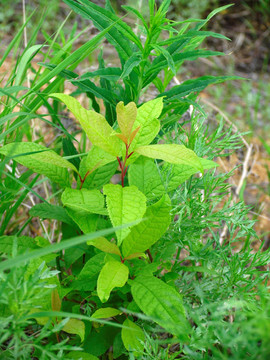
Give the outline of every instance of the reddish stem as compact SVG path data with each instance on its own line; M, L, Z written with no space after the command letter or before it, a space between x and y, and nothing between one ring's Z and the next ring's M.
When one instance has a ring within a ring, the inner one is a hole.
M84 178L83 177L82 179L80 175L81 186L80 184L80 190L81 190L84 183L87 177L90 173L90 171L88 170L85 175Z
M149 249L147 250L146 251L149 257L151 264L153 262L153 258L151 253Z

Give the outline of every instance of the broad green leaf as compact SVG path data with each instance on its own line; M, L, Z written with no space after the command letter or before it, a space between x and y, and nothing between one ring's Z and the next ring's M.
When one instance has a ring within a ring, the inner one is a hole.
M76 319L70 319L64 326L62 330L70 334L74 334L79 335L80 339L81 337L81 342L85 341L84 340L85 334L85 325L83 321Z
M123 102L122 101L117 104L116 108L117 116L117 121L121 131L124 136L128 139L131 133L132 129L133 126L136 119L137 113L137 108L135 103L131 102L125 106Z
M87 110L74 98L68 95L62 94L51 94L50 96L58 99L65 103L67 107L74 115L80 123L83 129L86 133L88 137L92 144L97 146L101 148L112 155L117 156L119 155L120 147L120 140L114 135L114 131L103 116L99 114L92 110Z
M98 214L104 215L108 214L104 206L104 197L99 190L89 190L85 189L77 190L79 189L66 188L61 197L62 202L65 207L78 211L82 211L82 212Z
M204 158L200 158L200 161L203 167L203 169L208 170L206 169L211 169L215 167L218 167L219 165L219 164L211 160L209 160Z
M72 351L66 355L67 359L78 360L98 360L98 358L96 356L86 353L82 351Z
M199 171L203 170L199 157L191 150L187 148L183 145L173 144L160 144L155 145L141 146L135 150L138 154L146 156L151 158L163 160L170 163L175 164L185 164L193 167Z
M158 202L148 207L144 216L146 220L136 225L132 228L130 233L123 242L122 248L123 254L125 258L132 254L137 253L143 252L152 246L156 242L158 241L165 232L169 226L171 221L170 210L171 210L171 206L169 197L164 195Z
M99 359L95 356L85 352L79 351L70 351L66 356L67 359L78 360L97 360Z
M143 193L140 192L137 187L133 186L125 187L124 188L119 185L108 184L104 186L104 191L103 191L106 196L106 202L109 215L113 226L118 226L130 223L134 221L142 219L144 214L146 210L146 198ZM123 240L130 232L130 228L127 228L116 231L118 242L118 246L120 246Z
M100 189L111 180L112 177L115 173L119 165L117 161L115 161L107 164L99 168L86 177L86 179L83 185L83 188L92 189Z
M42 219L54 219L72 225L74 225L74 223L70 217L68 215L66 211L63 207L55 205L45 203L41 203L34 206L30 209L29 213L31 216L38 217Z
M104 207L104 198L100 191L96 190L91 190L83 189L79 190L70 188L66 188L62 195L61 199L63 204L66 208L67 213L80 228L84 233L88 233L92 232L96 230L98 215L95 214L100 214L104 215L107 214L107 210Z
M103 319L104 319L117 316L117 315L122 314L122 311L120 310L109 307L105 308L101 308L95 311L91 316L92 318Z
M163 327L168 331L175 335L187 335L188 328L181 296L174 288L168 285L161 280L153 276L152 275L137 276L136 279L131 282L131 292L135 301L142 311Z
M165 180L165 187L167 192L171 191L175 189L181 184L191 177L193 175L199 171L195 168L191 166L183 164L181 165L177 165L173 164L165 163L162 168L162 173ZM203 169L205 170L213 168L218 166L218 164L213 161L201 158L199 158Z
M146 195L147 199L155 198L163 195L165 191L164 186L162 182L161 175L155 163L152 159L142 156L140 156L134 163L130 165L128 172L129 185L133 185L137 186L140 191Z
M4 236L0 236L0 252L3 253L10 255L12 254L12 251L14 246L14 242L16 242L17 250L18 253L21 253L31 249L38 249L39 247L36 242L35 239L27 236L18 237L14 235L2 235Z
M101 358L101 355L105 353L113 344L114 339L117 333L119 333L119 329L115 328L111 326L104 326L98 328L98 332L92 331L91 332L86 339L84 345L84 350L90 352L95 355ZM115 322L111 322L112 325Z
M0 271L4 271L4 270L13 268L33 259L37 259L46 255L61 251L62 250L71 248L83 244L92 239L102 236L106 236L111 234L116 230L113 228L107 228L102 230L94 232L95 233L84 235L76 236L61 242L52 244L43 248L34 250L25 254L19 255L15 257L17 258L7 260L0 263ZM100 255L105 255L101 253Z
M111 162L116 161L116 157L112 155L100 148L96 146L92 146L86 157L83 158L80 164L80 174L82 178L83 178L89 170L90 173L99 168Z
M136 121L134 122L133 130L140 126L138 133L133 141L130 149L133 150L139 146L144 145L148 145L155 138L159 131L160 127L160 122L156 119L160 116L163 106L163 102L162 98L157 98L147 102L138 108Z
M71 285L73 289L87 291L93 291L96 286L98 275L103 267L105 255L104 253L99 253L88 260L79 274L77 280L73 281Z
M26 142L19 142L5 145L4 147L0 148L0 154L3 154L9 157L13 158L19 163L27 167L36 173L44 175L63 186L70 186L69 175L67 169L71 169L77 172L77 170L74 165L57 154L53 151L45 147L45 146L34 143Z
M122 328L121 333L122 340L125 347L128 351L134 351L136 356L138 351L141 352L143 351L144 347L145 336L143 330L137 325L132 321L130 319L126 319L123 324L124 327Z
M116 244L113 243L109 241L105 238L104 237L100 237L95 239L94 239L87 242L88 245L91 245L97 248L102 251L107 253L114 254L121 256L120 250L119 249Z
M102 302L106 302L109 299L111 291L116 287L123 287L128 279L129 270L127 266L120 262L114 261L108 261L104 266L101 271L98 278L97 285L97 292L98 296Z

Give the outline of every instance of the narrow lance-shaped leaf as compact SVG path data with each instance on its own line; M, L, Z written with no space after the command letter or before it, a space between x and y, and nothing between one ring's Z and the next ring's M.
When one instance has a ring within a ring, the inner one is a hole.
M131 222L142 219L144 214L146 210L146 197L134 186L124 187L124 188L119 185L108 184L104 186L104 194L106 195L106 199L107 207L111 221L113 226L117 226L130 223ZM118 242L119 247L126 236L127 236L130 231L129 227L121 230L116 231Z
M120 148L119 139L114 135L114 131L103 116L99 114L92 110L87 110L74 98L68 95L62 94L51 94L50 96L58 99L65 103L65 104L78 120L83 128L92 144L96 145L112 155L118 156Z
M114 261L108 261L104 266L101 271L98 278L97 285L97 293L99 297L102 302L106 302L109 298L111 291L116 287L123 287L128 279L129 270L127 266L120 262Z

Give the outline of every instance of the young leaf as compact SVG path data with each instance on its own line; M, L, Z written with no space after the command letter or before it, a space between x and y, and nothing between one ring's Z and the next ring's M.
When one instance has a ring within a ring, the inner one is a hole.
M117 104L116 108L117 116L117 121L119 126L122 133L127 139L131 136L132 128L136 119L137 113L137 108L135 103L131 102L125 106L123 102L122 101Z
M53 150L48 149L44 146L35 143L27 142L20 142L8 144L0 148L0 154L3 154L9 157L13 158L19 163L27 167L36 173L44 175L63 186L70 186L69 175L67 169L71 169L77 172L77 170L74 165L57 154Z
M136 352L134 353L136 356L137 352L142 352L144 348L145 335L142 329L132 321L130 319L126 319L123 324L124 327L122 328L121 333L122 340L125 347L128 351L132 351Z
M129 270L128 267L120 262L114 261L108 261L104 266L101 271L98 278L97 285L97 293L99 297L102 302L106 302L109 298L111 291L116 287L123 287L128 279Z
M187 148L183 145L173 144L160 144L154 145L142 146L136 149L135 152L141 155L152 158L157 159L163 160L170 163L175 164L185 164L193 167L199 171L203 171L203 169L199 157L191 150Z
M118 226L142 219L143 216L146 210L146 198L143 193L140 192L137 187L133 186L125 187L124 188L119 185L108 184L104 186L104 191L103 191L106 196L106 202L109 215L113 226ZM117 231L116 233L118 241L118 246L120 246L125 237L129 234L130 230L129 228L125 228Z
M151 247L154 243L158 241L165 232L169 226L171 221L170 210L171 210L171 206L169 197L164 195L158 202L148 207L146 211L145 216L146 220L136 225L132 228L130 233L123 242L122 249L123 254L125 258L135 253L141 253Z
M140 128L137 134L132 143L131 149L133 150L137 147L143 145L148 145L156 136L159 131L160 127L160 122L156 119L160 116L163 106L163 101L160 97L147 102L138 108L136 120L134 124L133 129Z
M117 156L119 155L120 147L119 139L114 135L114 131L103 116L99 114L92 110L87 110L74 98L68 95L62 94L51 94L50 96L58 99L65 103L65 104L78 120L80 122L83 129L86 133L91 143L101 148L106 152L112 155Z
M85 341L84 340L85 334L85 325L83 321L78 319L69 319L69 320L64 326L62 330L70 334L74 334L79 335L80 339L81 337L81 342Z
M96 146L92 146L86 157L84 157L80 164L80 171L79 171L82 178L86 175L87 171L92 173L94 169L95 170L103 166L116 160L115 156L112 155L100 148Z
M181 296L174 288L168 285L161 280L153 276L152 275L137 276L136 279L131 282L131 290L134 300L143 312L168 331L175 335L183 335L187 337L188 327Z
M119 248L113 243L109 241L105 238L104 237L100 237L95 239L94 239L87 242L88 245L92 245L102 251L107 253L114 254L121 256L121 254Z
M91 316L92 318L103 319L104 319L117 316L117 315L122 314L122 311L120 310L109 307L105 308L101 308L95 311Z

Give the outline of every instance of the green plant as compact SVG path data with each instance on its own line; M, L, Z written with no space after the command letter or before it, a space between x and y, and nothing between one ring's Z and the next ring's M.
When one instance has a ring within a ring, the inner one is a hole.
M139 19L138 35L114 13L108 0L104 9L86 0L75 2L66 0L72 9L92 21L102 32L72 53L73 37L63 42L64 50L56 43L61 27L53 40L47 38L50 47L29 88L22 88L34 54L42 49L32 44L17 61L18 67L2 90L4 109L0 119L3 128L1 154L3 214L0 243L4 261L0 265L3 276L1 299L4 329L11 329L0 342L1 347L9 357L20 357L103 359L172 359L178 356L186 357L223 359L227 353L236 354L240 343L242 359L249 353L251 347L242 340L228 345L241 325L245 324L249 335L256 307L252 298L262 293L260 309L267 312L269 298L260 286L267 276L261 268L267 264L269 252L252 254L250 244L256 237L244 203L233 203L229 197L228 174L217 173L215 159L240 147L240 137L221 123L213 132L206 122L204 110L196 103L197 94L210 84L218 83L235 77L205 77L189 80L171 88L172 81L185 60L221 54L197 49L206 36L224 37L201 29L213 15L228 6L213 11L206 20L195 20L195 28L190 28L193 22L176 23L167 20L166 15L170 2L165 0L157 10L154 1L149 1L149 20L145 20L135 8L123 7ZM79 76L75 71L77 65L95 50L104 36L116 49L121 67L108 67L100 52L98 70ZM43 137L34 136L28 121L43 104L54 121L49 123L55 131L62 131L63 139L53 141L55 151L45 146ZM21 230L11 222L29 192L42 201L29 209L30 219L24 220ZM81 128L72 134L66 130L58 113L62 108L62 101L80 124ZM52 230L44 234L48 238L21 236L36 216L45 230L44 219ZM245 315L237 317L233 327L227 319L235 304L244 307ZM63 93L64 78L77 87L72 97ZM84 92L89 99L90 111L73 97ZM219 242L220 230L225 224L228 230L227 242L222 246ZM253 343L260 354L256 341L262 341L264 354L267 342L257 325L258 335ZM180 118L191 105L195 108L189 121ZM240 253L234 253L235 242L245 239ZM37 192L36 185L47 183L44 196ZM19 128L22 123L29 141L25 142ZM14 296L18 299L18 309L8 303ZM219 305L232 298L229 305L220 310ZM30 337L25 347L22 341L29 332ZM220 336L215 332L215 323L222 332ZM97 86L93 80L96 76L101 80ZM22 108L13 116L17 104ZM100 112L104 102L105 118ZM21 175L21 166L29 169ZM180 257L182 251L188 252L184 258ZM82 136L77 143L75 135ZM226 335L232 329L231 337Z

